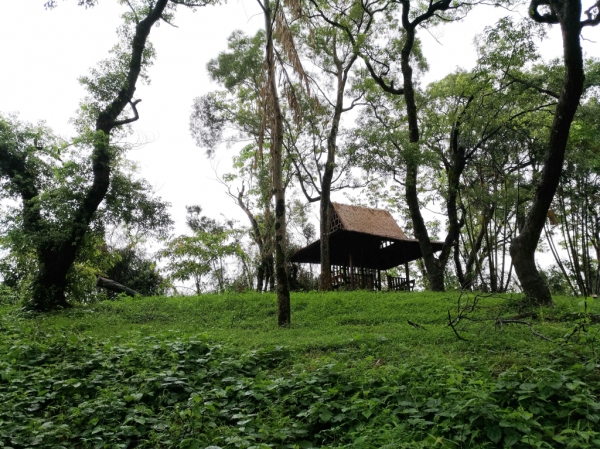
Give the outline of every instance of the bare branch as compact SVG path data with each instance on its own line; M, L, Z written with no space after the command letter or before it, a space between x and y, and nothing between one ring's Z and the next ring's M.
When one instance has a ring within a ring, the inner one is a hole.
M177 27L179 26L175 25L165 18L164 15L161 15L160 19L169 25L175 28L179 28Z
M126 0L127 5L128 5L132 12L134 16L136 24L139 24L139 18L136 11L135 10L131 4L129 0Z
M454 324L450 314L450 310L448 310L448 315L449 325L452 329L457 338L460 340L468 342L469 340L462 337L458 332Z
M207 6L213 4L209 1L200 2L196 2L188 0L170 0L170 2L175 4L194 8L195 7L202 7Z
M596 3L585 11L585 15L589 18L581 23L581 27L592 26L597 26L600 22L600 1L597 1Z
M551 342L553 342L553 340L536 331L531 323L525 321L513 319L497 319L496 324L501 326L506 323L516 324L520 324L525 325L529 327L532 334L544 340Z

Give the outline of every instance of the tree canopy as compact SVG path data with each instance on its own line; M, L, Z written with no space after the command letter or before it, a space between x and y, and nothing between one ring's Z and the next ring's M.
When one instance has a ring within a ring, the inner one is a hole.
M4 287L17 288L30 307L44 312L90 298L95 278L111 275L114 281L135 284L144 277L152 294L164 293L177 284L196 293L248 288L277 291L279 325L290 325L290 289L319 280L320 289L330 290L333 272L328 241L332 228L332 198L345 195L357 204L392 208L418 243L422 259L417 263L419 287L439 291L452 288L498 291L522 290L532 304L550 304L555 276L562 278L562 290L577 295L596 294L600 286L596 197L597 115L600 62L583 54L581 32L600 23L599 5L567 0L531 1L525 19L508 14L477 36L473 44L478 57L473 68L457 68L425 84L429 52L420 37L449 23L457 23L485 4L441 1L427 3L336 0L297 2L258 1L265 27L251 35L238 30L229 35L225 51L216 52L205 69L218 88L195 98L188 124L193 139L211 161L231 156L231 167L215 173L225 194L239 207L245 226L228 217L206 217L199 206L188 206L188 235L172 236L169 206L127 158L135 121L139 120L137 86L148 82L156 52L148 36L158 24L173 25L178 7L198 8L213 3L188 0L127 0L118 42L104 59L79 80L87 92L73 121L75 137L56 136L44 123L28 124L13 114L0 114L0 199L3 210L0 233L3 254L0 270ZM288 261L298 244L305 245L319 237L320 270L302 270ZM545 61L538 50L551 25L561 28L563 57ZM556 266L540 273L535 257L545 250ZM147 244L152 238L161 262L153 263ZM516 2L498 1L493 5L518 9ZM93 9L97 0L79 0L78 5ZM460 63L460 48L448 48ZM50 10L60 5L55 0L43 4ZM198 202L203 204L208 192L198 192ZM314 277L310 282L298 282L299 276Z

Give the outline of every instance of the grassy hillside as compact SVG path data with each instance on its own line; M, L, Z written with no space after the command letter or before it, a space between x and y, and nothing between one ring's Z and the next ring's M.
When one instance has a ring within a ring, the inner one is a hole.
M600 447L600 371L596 359L599 303L558 297L554 308L524 310L516 297L461 296L462 307L478 300L477 309L456 325L461 341L448 325L448 311L456 317L459 294L341 292L295 294L292 298L292 327L277 329L274 295L242 294L208 295L199 297L130 299L76 308L51 315L32 316L13 307L0 308L0 447L207 447L368 447Z

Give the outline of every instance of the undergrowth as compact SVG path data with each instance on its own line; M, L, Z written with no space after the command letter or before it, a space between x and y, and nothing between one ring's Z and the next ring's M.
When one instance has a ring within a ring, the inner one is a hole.
M495 448L594 448L600 446L600 370L595 355L595 329L579 311L579 305L559 300L556 308L536 311L535 329L554 338L553 342L541 340L522 327L490 329L483 333L470 329L471 342L458 341L448 326L447 308L457 301L447 295L386 295L365 293L306 294L292 299L294 327L281 330L274 326L273 297L253 295L175 299L148 299L109 303L67 311L51 316L29 316L14 308L1 309L0 320L0 447L131 448L203 448L214 444L226 448L307 448L311 447L394 448ZM579 333L566 339L578 325Z

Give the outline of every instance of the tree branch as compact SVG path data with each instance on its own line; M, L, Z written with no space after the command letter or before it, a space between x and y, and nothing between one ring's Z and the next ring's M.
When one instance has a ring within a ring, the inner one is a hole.
M597 26L600 22L600 1L598 1L583 13L589 18L581 23L581 27L592 26Z
M542 88L532 83L522 79L518 78L511 74L507 74L508 76L516 82L533 89L539 92L553 97L554 98L559 99L559 95L554 92L547 89Z
M551 8L549 0L531 0L528 12L531 19L539 23L555 24L559 23L558 17L555 12ZM550 7L550 13L540 14L538 10L539 6L546 6Z
M132 102L131 100L129 103L134 113L134 117L129 118L118 121L115 121L113 125L116 127L137 121L139 119L139 115L137 110L136 105L142 101L143 100L139 99Z

